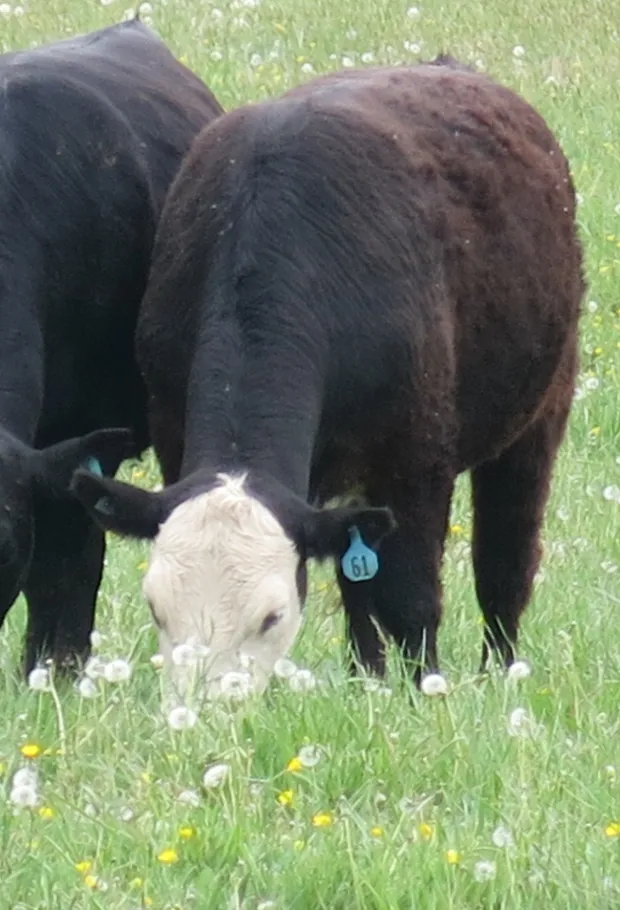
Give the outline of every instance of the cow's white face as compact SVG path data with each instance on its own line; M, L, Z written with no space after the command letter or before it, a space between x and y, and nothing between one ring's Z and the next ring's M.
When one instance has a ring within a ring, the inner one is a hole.
M191 656L205 655L200 662L207 694L216 695L251 672L253 690L263 690L277 660L286 654L294 641L301 622L301 605L296 580L299 558L294 545L272 513L244 489L244 478L219 475L220 485L185 502L173 510L163 524L155 540L143 586L143 590L160 630L160 649L172 672L172 679L181 691L187 686L189 673L195 674L196 662Z

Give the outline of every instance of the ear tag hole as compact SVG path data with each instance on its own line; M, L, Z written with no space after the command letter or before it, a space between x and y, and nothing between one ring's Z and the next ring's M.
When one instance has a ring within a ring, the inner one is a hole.
M89 456L86 460L84 465L87 470L96 475L102 477L103 473L101 465L98 459L93 456Z
M365 544L357 527L353 526L349 529L350 545L341 559L342 572L349 581L358 582L370 580L378 573L379 561L376 552Z

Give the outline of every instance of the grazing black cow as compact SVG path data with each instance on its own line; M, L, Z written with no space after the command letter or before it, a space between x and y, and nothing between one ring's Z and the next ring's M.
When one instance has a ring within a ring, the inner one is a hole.
M334 556L353 643L366 666L382 673L385 659L374 621L419 663L416 674L437 667L436 634L440 618L440 568L453 485L459 472L472 471L475 523L473 552L478 596L486 624L483 664L492 647L506 664L513 660L519 617L529 599L539 551L539 532L554 459L569 414L577 361L577 328L583 285L573 188L567 162L542 118L516 93L447 59L418 67L369 69L321 77L277 99L231 112L201 132L170 192L158 231L152 270L138 326L138 352L149 390L151 428L168 487L156 494L77 471L73 488L105 528L155 540L145 586L165 651L193 636L200 656L211 648L211 682L235 664L239 650L254 658L259 686L294 637L303 600L306 558ZM365 492L365 507L316 508L354 488Z
M85 462L111 476L132 451L127 432L103 430L107 426L132 428L138 452L148 444L144 387L135 362L133 340L138 307L146 282L156 224L168 188L194 136L222 110L204 84L172 56L163 43L141 22L134 20L80 37L0 58L0 625L21 589L29 602L25 664L27 672L44 652L60 665L87 654L104 554L104 534L68 492L73 469Z

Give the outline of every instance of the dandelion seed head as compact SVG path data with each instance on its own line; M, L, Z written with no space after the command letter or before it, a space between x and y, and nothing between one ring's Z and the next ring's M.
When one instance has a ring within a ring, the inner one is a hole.
M231 771L230 765L226 763L219 763L211 766L205 771L202 780L203 786L208 789L214 789L220 787L230 775Z
M528 663L522 659L517 661L514 661L508 669L507 673L509 680L514 681L512 682L520 681L527 678L531 675L531 669Z
M106 664L103 673L105 680L109 683L120 683L129 681L132 674L132 669L130 663L123 659L118 658Z
M473 876L476 882L483 883L493 880L496 876L496 866L495 862L486 860L477 861L473 870Z
M448 687L446 679L440 674L432 673L427 675L422 679L421 686L421 690L423 694L430 697L434 697L447 695L448 691Z
M181 705L173 708L168 712L167 721L171 729L178 731L189 729L195 726L197 722L197 714L190 708Z
M50 687L50 675L48 669L41 667L37 667L30 672L28 678L28 684L29 688L35 691L48 691Z

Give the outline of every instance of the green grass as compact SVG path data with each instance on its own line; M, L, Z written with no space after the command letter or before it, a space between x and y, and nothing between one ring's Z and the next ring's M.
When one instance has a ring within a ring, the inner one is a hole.
M393 660L390 695L346 678L342 619L330 573L314 574L306 623L293 655L325 684L309 694L294 693L275 681L264 698L240 711L202 716L195 728L175 734L161 715L159 675L149 661L157 643L139 587L147 547L111 540L98 617L103 656L130 658L134 670L131 682L106 686L98 698L84 701L70 686L53 695L28 691L16 676L24 618L23 603L15 607L0 637L3 674L0 683L0 910L128 910L146 906L159 910L255 910L266 900L279 910L525 910L605 910L620 907L620 837L606 836L620 817L620 506L602 496L606 485L620 485L620 29L616 0L446 2L424 0L421 17L406 16L407 3L384 0L265 0L255 9L223 3L219 18L210 0L170 0L154 5L153 22L174 51L202 76L227 106L276 93L315 72L341 67L342 57L389 62L415 59L416 43L427 58L442 50L484 65L495 77L519 90L547 117L569 156L581 200L579 219L587 251L588 297L582 323L582 396L576 402L555 478L545 531L546 555L531 607L524 618L521 651L534 668L531 678L514 685L497 674L481 684L474 676L482 637L469 560L470 519L467 482L459 483L445 565L445 618L440 641L443 666L453 688L444 701L413 694ZM104 6L85 0L29 0L22 16L0 16L0 41L7 50L107 25L125 12L124 0ZM18 749L27 742L48 752L36 759L43 805L15 813L7 801L13 772L25 762ZM527 709L538 725L534 737L509 737L508 716L517 706ZM304 743L321 745L320 763L298 774L285 767ZM218 790L201 791L203 769L216 761L231 764L231 775ZM511 830L514 846L495 847L492 834L499 825ZM153 460L132 471L138 483L155 481ZM476 863L495 862L495 878L477 882ZM201 792L198 807L183 805L176 797L187 788ZM167 866L157 859L164 849L175 849L179 861ZM325 828L311 825L317 811L330 812ZM292 789L292 805L282 805L277 795Z

